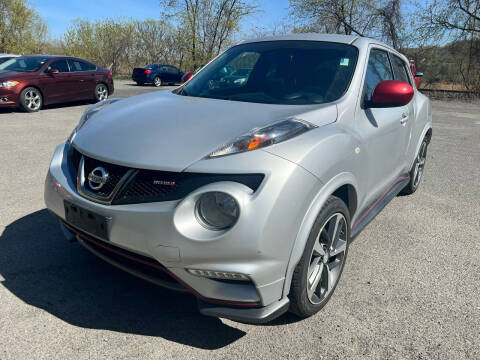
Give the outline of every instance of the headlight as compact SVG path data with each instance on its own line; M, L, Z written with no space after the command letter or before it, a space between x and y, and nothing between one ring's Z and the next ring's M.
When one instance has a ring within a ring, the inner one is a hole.
M13 81L9 80L9 81L2 82L0 83L0 87L12 87L17 85L20 83L17 81Z
M120 100L122 99L113 98L115 99L107 99L100 102L87 108L83 114L79 122L75 128L70 135L67 141L71 143L73 140L77 132L88 121L97 113L105 107L111 104Z
M207 228L213 230L223 230L232 227L238 219L239 213L239 208L236 200L231 196L225 193L216 191L214 192L208 192L201 195L197 202L196 208L197 216L201 224Z
M254 129L248 133L235 139L231 143L224 145L207 156L207 158L211 158L249 151L261 148L290 139L316 127L316 126L298 119L291 119L278 122L268 126L261 128Z

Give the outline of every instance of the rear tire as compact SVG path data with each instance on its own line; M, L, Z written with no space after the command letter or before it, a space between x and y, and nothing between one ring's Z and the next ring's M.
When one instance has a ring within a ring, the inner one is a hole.
M160 77L158 76L156 76L153 80L153 86L158 87L162 86L162 81Z
M23 89L19 97L19 104L21 108L25 111L30 113L39 111L43 105L43 98L41 92L37 88L33 87L28 87Z
M314 315L324 307L332 296L341 276L347 258L350 233L350 216L348 208L342 200L334 196L330 196L320 211L311 230L304 252L294 271L289 297L290 301L290 311L302 318Z
M109 94L108 93L108 89L106 85L102 83L101 83L96 86L94 96L95 94L95 101L98 102L107 99Z
M409 195L414 193L418 188L421 182L423 175L425 166L428 144L428 140L426 136L423 140L411 170L409 174L410 176L410 180L408 184L404 187L400 193L400 195Z
M137 81L137 83L136 81L137 86L143 86L144 84L144 82Z

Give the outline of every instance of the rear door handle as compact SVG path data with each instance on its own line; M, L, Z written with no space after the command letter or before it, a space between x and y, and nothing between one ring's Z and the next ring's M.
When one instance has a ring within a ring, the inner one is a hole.
M405 125L408 120L408 115L407 115L404 113L403 113L401 118L400 121L401 125Z

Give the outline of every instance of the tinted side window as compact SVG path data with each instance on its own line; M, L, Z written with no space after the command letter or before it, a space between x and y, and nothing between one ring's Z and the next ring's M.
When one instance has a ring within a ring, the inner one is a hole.
M409 78L407 70L406 65L403 60L402 60L398 57L395 55L391 54L392 64L395 76L395 80L397 80L405 82L410 84L410 78Z
M178 74L179 70L178 72L178 69L172 66L168 66L169 72L176 74Z
M90 63L82 61L71 59L69 60L70 66L72 71L92 71L96 69L96 66Z
M381 81L386 80L393 80L393 75L388 56L387 52L377 49L371 49L370 54L365 80L365 100L370 100L372 91L377 84Z
M168 67L169 68L168 66L161 66L160 69L160 71L164 72L168 72L169 71Z
M54 69L56 69L61 73L69 72L69 68L67 62L67 60L63 59L62 60L58 60L53 62L49 65L49 68Z

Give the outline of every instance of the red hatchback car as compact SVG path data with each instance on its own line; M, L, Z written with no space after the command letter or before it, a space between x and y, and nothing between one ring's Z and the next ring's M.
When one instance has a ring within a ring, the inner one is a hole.
M0 107L20 107L28 112L34 112L40 110L43 105L83 100L90 100L100 101L105 99L114 92L114 85L111 72L107 69L102 68L84 60L71 57L48 55L37 55L33 56L25 56L13 58L0 65Z

